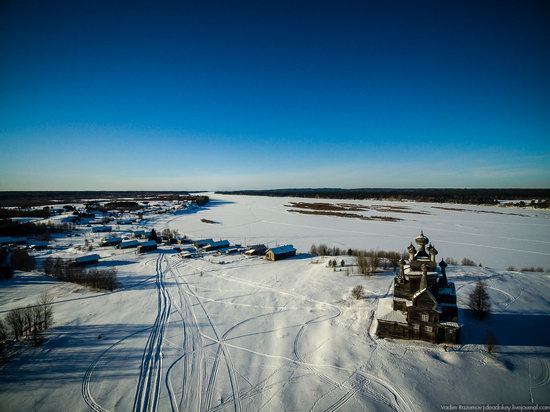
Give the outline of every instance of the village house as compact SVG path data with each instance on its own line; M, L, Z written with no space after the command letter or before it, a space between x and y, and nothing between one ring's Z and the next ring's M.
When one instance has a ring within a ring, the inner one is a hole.
M228 240L221 240L219 241L211 242L205 246L203 248L204 251L212 251L230 247L230 244Z
M140 244L140 242L138 240L134 239L132 240L121 241L117 246L120 249L125 249L138 247Z
M211 240L210 238L208 239L202 239L194 241L193 240L193 245L198 248L202 248L214 242L212 238Z
M96 233L105 232L110 232L112 231L112 227L110 226L96 226L92 228L92 232Z
M32 241L28 241L27 244L27 248L31 250L43 250L48 248L48 241L44 241L34 240Z
M118 245L122 242L122 238L118 237L107 237L102 240L100 244L101 247L113 246L117 246Z
M157 250L157 242L153 240L149 240L141 243L140 244L137 248L137 249L136 253L141 254L139 253L144 253L152 251Z
M259 245L255 245L249 246L245 252L246 255L252 256L256 255L257 256L263 256L267 252L267 248L266 246L262 244L257 244Z
M265 257L268 260L275 261L285 259L296 255L296 249L291 245L278 246L280 247L271 248L266 252Z
M73 262L72 263L73 265L82 266L97 264L100 258L101 257L97 254L91 254L93 255L88 255L75 258Z
M377 336L391 338L422 340L435 343L458 343L460 336L460 330L461 326L459 322L456 293L454 283L448 281L446 273L447 264L443 259L437 266L436 261L437 250L429 243L429 239L422 232L415 240L419 250L411 243L408 248L409 259L407 265L405 260L401 259L399 273L395 276L393 284L394 290L392 306L378 319Z

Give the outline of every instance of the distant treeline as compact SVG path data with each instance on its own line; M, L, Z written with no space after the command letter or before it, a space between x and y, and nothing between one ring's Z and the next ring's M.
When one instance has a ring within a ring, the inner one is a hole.
M188 196L191 192L183 191L34 191L28 192L4 191L0 193L0 207L23 207L40 206L53 204L80 203L87 200L98 199L112 200L133 198L143 200L176 200L182 197Z
M50 216L49 208L35 209L12 209L0 208L0 219L11 218L18 218L22 217L29 218L46 218Z
M292 197L363 200L367 199L382 200L412 200L420 202L449 203L491 205L498 204L498 200L514 200L537 199L545 201L547 206L550 198L550 189L456 189L452 188L446 189L406 189L374 188L350 189L324 188L316 189L306 188L304 189L245 190L235 191L225 191L215 192L220 194L241 195L271 196L276 197Z

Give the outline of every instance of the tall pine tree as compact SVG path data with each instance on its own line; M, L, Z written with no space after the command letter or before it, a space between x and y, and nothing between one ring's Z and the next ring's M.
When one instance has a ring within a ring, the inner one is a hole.
M472 311L474 317L479 319L483 319L489 312L491 307L490 298L486 290L485 285L480 279L476 284L475 288L469 296L469 306Z

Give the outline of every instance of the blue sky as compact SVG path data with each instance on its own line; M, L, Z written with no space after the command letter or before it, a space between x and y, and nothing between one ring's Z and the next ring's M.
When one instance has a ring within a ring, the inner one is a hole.
M0 190L99 190L103 189L200 190L306 187L550 187L550 7L545 1L325 2L234 2L4 1L0 7Z

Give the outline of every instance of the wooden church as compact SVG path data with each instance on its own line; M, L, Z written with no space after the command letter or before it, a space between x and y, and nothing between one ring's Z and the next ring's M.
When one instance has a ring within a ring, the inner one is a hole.
M411 243L408 248L409 258L408 263L401 258L399 272L394 279L394 294L392 308L378 318L377 336L381 337L416 340L422 340L435 343L458 343L460 336L460 325L458 321L458 313L456 293L454 283L448 281L446 273L447 264L443 259L437 266L436 261L437 250L429 243L429 239L422 232L415 240L419 250Z

